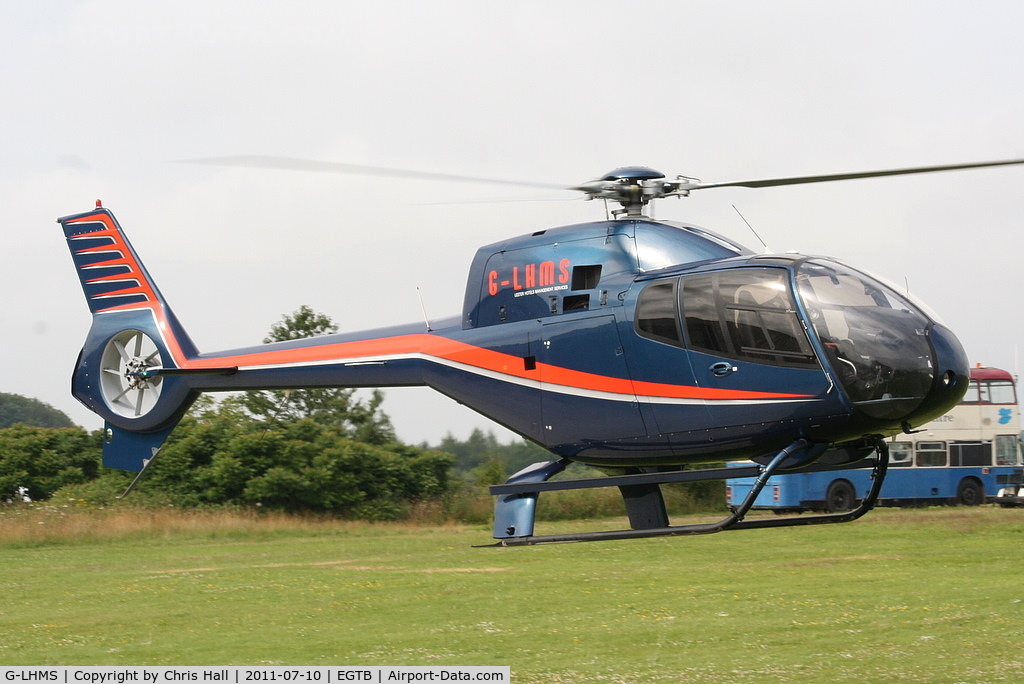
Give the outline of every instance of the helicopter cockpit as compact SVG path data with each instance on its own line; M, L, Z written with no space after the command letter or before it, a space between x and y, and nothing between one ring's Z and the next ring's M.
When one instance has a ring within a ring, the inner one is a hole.
M850 408L869 424L864 429L888 432L933 419L937 395L947 399L966 387L967 361L956 339L923 308L876 279L828 258L796 255L763 255L733 262L727 269L714 264L667 279L660 275L640 292L635 311L635 328L638 336L690 350L707 359L728 359L720 371L723 376L738 369L732 363L753 363L764 378L775 377L784 369L824 370L844 392Z
M836 262L823 259L810 259L797 266L796 282L807 315L836 375L854 406L867 415L875 418L892 419L907 415L919 406L932 388L936 371L929 338L932 323L922 310L881 282Z

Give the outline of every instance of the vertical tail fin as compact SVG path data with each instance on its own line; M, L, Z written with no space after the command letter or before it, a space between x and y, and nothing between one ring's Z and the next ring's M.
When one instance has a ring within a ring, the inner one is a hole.
M195 347L176 319L112 213L104 208L98 206L95 211L59 218L91 313L95 316L120 312L149 311L157 322L167 325L175 355L182 360L197 353Z
M72 380L72 394L106 421L105 466L138 471L159 447L197 395L184 378L146 373L152 368L179 368L198 354L196 348L168 306L111 212L99 206L93 211L59 218L92 316L92 325L81 353Z

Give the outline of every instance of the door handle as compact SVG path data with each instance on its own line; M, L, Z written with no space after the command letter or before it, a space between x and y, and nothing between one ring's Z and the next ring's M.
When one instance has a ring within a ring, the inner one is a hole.
M740 369L728 362L722 361L713 364L709 367L709 371L716 377L724 377Z

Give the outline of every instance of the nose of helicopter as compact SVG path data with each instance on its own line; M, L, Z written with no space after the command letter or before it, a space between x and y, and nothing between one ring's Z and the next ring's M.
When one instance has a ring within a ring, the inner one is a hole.
M951 330L940 324L934 324L928 332L933 354L934 375L931 387L918 407L904 421L911 426L919 426L943 415L961 401L968 388L970 380L970 372L968 358L960 342Z
M919 347L914 352L900 356L901 364L896 364L896 356L884 359L885 363L880 362L877 357L871 362L872 371L866 379L863 373L840 375L855 412L870 425L885 432L898 429L905 431L919 427L945 414L961 401L968 388L970 380L968 359L961 344L952 331L940 324L933 323L923 330L919 328L914 341ZM899 348L913 346L908 342Z

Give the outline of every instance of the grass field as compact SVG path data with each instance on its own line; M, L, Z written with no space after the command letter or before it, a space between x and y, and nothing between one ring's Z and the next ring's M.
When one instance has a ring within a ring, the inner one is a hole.
M238 514L8 508L0 513L0 663L10 665L257 665L511 665L514 681L917 681L942 682L1019 680L1024 674L1023 511L981 507L874 511L858 522L843 525L737 532L708 536L509 548L471 548L491 540L486 527L375 525ZM589 523L558 523L537 533L589 528Z

